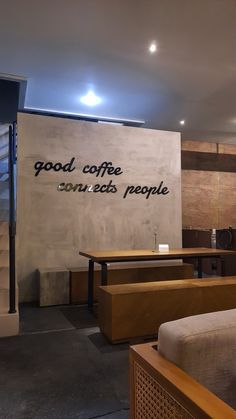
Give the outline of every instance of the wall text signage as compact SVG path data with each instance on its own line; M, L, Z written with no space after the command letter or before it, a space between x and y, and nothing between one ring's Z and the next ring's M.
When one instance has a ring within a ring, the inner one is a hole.
M57 190L63 192L82 192L105 193L117 193L118 188L111 179L107 184L96 183L95 185L89 184L77 183L75 184L62 182L57 186ZM152 195L166 195L170 192L167 186L164 186L164 182L162 179L159 184L156 186L128 185L123 194L124 200L128 196L142 194L147 200ZM115 167L112 162L103 161L99 166L86 164L82 169L82 174L92 174L97 178L101 178L105 175L112 176L119 176L123 174L121 167ZM52 171L57 172L61 171L65 173L68 172L68 173L72 172L76 169L75 164L75 157L72 157L70 161L64 164L60 162L55 163L51 162L38 161L34 163L35 175L37 177L44 171Z
M75 157L73 157L70 162L63 165L61 162L54 163L49 161L50 162L37 161L34 166L35 172L35 176L38 176L44 169L44 171L48 171L52 170L56 172L60 171L67 172L71 172L75 170L75 166L74 168L73 166L75 159Z

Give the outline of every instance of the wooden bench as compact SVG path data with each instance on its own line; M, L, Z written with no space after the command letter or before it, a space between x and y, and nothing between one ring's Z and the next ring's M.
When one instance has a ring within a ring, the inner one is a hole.
M229 309L236 308L236 276L233 277L198 279L167 281L135 284L111 285L103 286L99 287L99 305L98 309L99 315L99 325L102 332L112 343L131 340L138 337L156 337L159 326L165 322L178 319L184 317L198 314Z
M143 282L145 277L145 282L166 280L171 279L177 279L194 278L194 272L193 265L176 261L169 261L165 262L162 261L158 262L148 262L123 264L112 264L109 266L108 285ZM88 272L87 268L75 268L70 270L71 292L71 303L74 304L87 302L88 292ZM101 282L101 266L95 264L94 281L94 294L95 300L98 300L98 287Z

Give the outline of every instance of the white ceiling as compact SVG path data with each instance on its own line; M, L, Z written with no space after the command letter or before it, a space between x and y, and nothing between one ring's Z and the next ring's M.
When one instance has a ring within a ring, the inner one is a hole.
M12 74L28 78L25 107L126 119L145 120L144 126L149 128L182 131L184 138L236 143L236 0L39 0L2 0L0 15L0 73ZM102 98L102 103L92 108L82 104L79 99L91 88ZM152 56L148 50L149 43L154 40L158 43L158 52ZM180 119L186 119L185 127L179 126Z

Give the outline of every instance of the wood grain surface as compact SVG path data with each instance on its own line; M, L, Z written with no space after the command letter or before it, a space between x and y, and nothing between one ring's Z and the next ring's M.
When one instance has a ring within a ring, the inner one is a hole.
M131 418L136 419L136 401L137 393L135 367L138 363L145 371L149 375L155 380L157 384L178 403L182 406L194 417L200 419L212 418L217 419L231 419L236 418L236 412L228 405L182 370L161 356L156 349L157 342L143 344L130 347L130 357L131 409ZM150 386L149 391L153 391Z
M113 343L124 341L128 341L135 338L157 336L159 326L163 323L185 317L199 314L236 308L236 276L230 277L221 277L190 280L180 280L148 283L142 284L128 284L99 287L99 325L101 330L108 339Z
M210 257L227 255L232 254L236 255L236 251L208 248L200 247L198 248L188 248L172 249L168 251L163 252L156 250L145 249L137 250L116 250L98 251L94 250L88 251L80 251L79 254L92 260L96 262L130 261L149 260L161 260L178 258L197 257Z

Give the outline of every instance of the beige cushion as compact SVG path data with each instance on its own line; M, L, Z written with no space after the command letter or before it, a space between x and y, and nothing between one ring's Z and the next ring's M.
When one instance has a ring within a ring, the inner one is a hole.
M163 356L174 363L222 399L236 409L236 309L232 310L222 311L192 316L162 324L159 329L158 340L158 349Z

